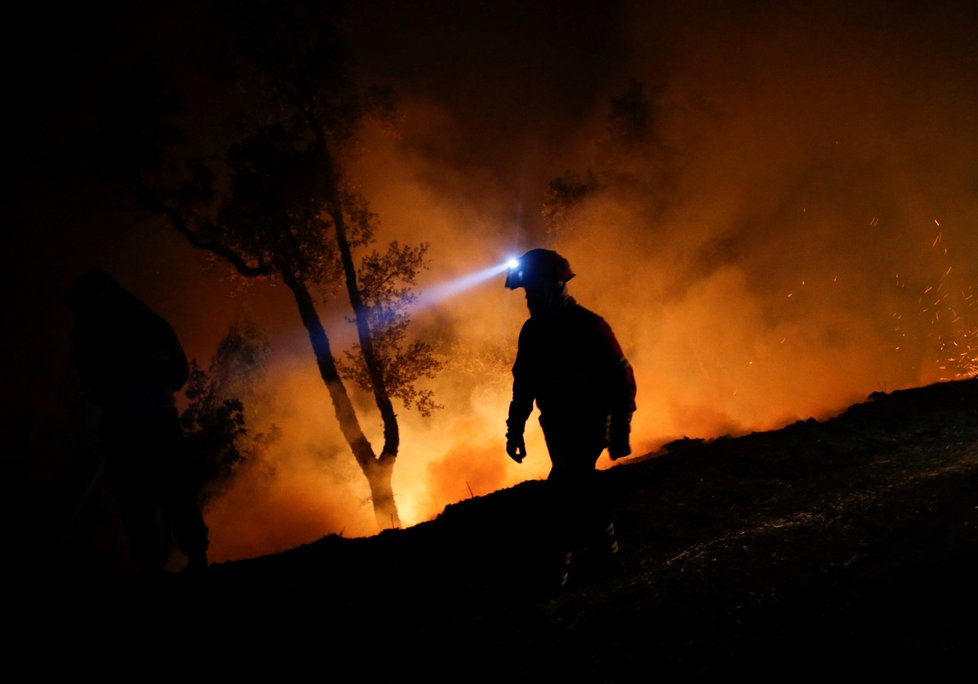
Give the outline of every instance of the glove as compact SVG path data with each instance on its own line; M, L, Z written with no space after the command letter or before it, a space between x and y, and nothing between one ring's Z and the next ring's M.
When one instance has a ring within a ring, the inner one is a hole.
M526 454L526 450L524 438L522 431L515 431L511 430L506 432L506 451L509 457L517 463L521 463Z
M630 432L631 413L624 415L614 415L610 417L608 429L608 437L607 441L610 460L616 460L632 454L629 440Z

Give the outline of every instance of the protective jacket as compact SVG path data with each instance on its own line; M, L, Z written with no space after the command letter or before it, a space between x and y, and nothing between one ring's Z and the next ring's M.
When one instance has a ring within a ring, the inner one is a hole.
M109 412L135 410L168 409L173 407L173 393L182 388L189 375L189 366L183 350L172 328L167 321L147 308L141 301L120 295L114 305L80 314L73 336L75 356L80 376L92 392L94 400Z
M540 419L555 468L562 466L567 459L587 461L577 464L590 469L607 443L609 426L627 432L631 416L635 410L636 385L633 371L608 323L600 316L580 305L568 295L552 312L529 318L521 329L516 360L513 367L513 394L507 422L510 431L521 433L535 402L540 411Z
M72 339L78 372L102 410L99 431L108 487L119 501L122 521L126 528L133 560L142 570L157 571L164 567L168 550L157 526L156 511L159 506L169 518L175 539L195 570L207 566L206 551L209 545L208 530L197 501L194 465L184 443L174 396L189 378L189 363L170 323L104 275L95 283L105 290L100 296L86 296L85 282L96 282L92 275L79 286L80 294L72 299L78 315Z

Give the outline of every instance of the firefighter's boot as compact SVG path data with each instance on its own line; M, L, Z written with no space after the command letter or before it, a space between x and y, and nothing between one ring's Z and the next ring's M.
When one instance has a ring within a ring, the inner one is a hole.
M626 574L626 567L621 557L619 543L616 535L614 523L610 521L599 535L595 557L595 572L598 577L619 577Z

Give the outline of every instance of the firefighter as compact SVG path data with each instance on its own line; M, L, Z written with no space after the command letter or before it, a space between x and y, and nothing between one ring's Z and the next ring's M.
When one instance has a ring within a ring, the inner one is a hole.
M162 572L167 561L169 549L160 530L158 514L171 525L173 537L187 558L186 570L195 571L207 568L208 531L199 506L191 459L184 443L174 396L188 379L189 367L185 354L170 324L124 288L112 276L100 269L93 269L78 278L66 300L77 316L71 338L75 361L80 376L100 410L98 432L107 486L118 502L132 561L143 572Z
M636 385L633 371L609 325L603 318L577 303L568 293L567 284L575 275L566 259L553 250L534 249L521 256L509 270L505 284L508 289L524 288L530 316L521 329L513 372L513 393L507 417L506 454L519 464L526 456L524 429L535 402L552 465L547 479L551 496L555 530L556 590L562 590L567 584L576 550L585 548L600 572L623 573L612 516L594 466L606 447L613 461L630 454L630 426L635 407Z

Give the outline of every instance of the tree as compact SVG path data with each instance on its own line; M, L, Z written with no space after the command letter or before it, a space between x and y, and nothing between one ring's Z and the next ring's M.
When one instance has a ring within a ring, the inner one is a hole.
M106 91L104 124L79 150L93 176L125 201L125 209L163 219L192 245L228 263L240 277L274 279L284 284L293 296L342 433L369 484L377 523L382 527L397 527L400 523L390 481L401 438L391 398L399 398L428 412L433 406L430 395L415 389L415 382L439 368L428 346L418 343L403 351L410 289L423 265L425 246L409 247L393 243L382 257L374 251L357 264L355 252L372 244L377 218L343 171L359 123L370 113L391 114L393 105L390 91L374 88L361 93L349 76L346 55L337 30L337 2L259 0L223 3L225 22L234 39L209 45L214 54L227 55L219 65L224 75L232 75L237 104L232 135L218 150L195 149L175 126L165 124L168 107L175 101L154 69L145 63ZM357 362L348 364L348 374L371 392L383 424L383 444L378 453L365 436L316 306L316 292L338 288L346 291L357 332Z
M417 299L411 288L414 284L414 277L423 266L427 245L415 248L400 245L395 240L384 255L373 252L362 260L359 277L375 355L380 365L386 388L391 397L401 400L406 409L413 406L422 415L427 417L440 406L435 404L432 390L418 389L416 380L420 377L434 378L444 365L436 358L429 343L421 341L406 342L406 331L410 321L408 308ZM369 391L372 387L371 375L360 345L356 345L353 350L345 351L346 361L339 364L341 374L355 382L361 388Z
M275 440L278 430L274 425L268 433L249 433L246 418L246 405L257 399L253 385L263 377L269 346L263 334L250 321L240 321L233 324L220 342L207 370L192 360L190 375L184 392L189 402L180 419L195 464L200 503L204 505L218 496L225 490L241 466L254 458L256 452Z
M551 180L542 206L541 213L549 235L555 238L569 220L574 210L577 206L600 190L598 182L592 173L588 173L587 177L583 178L571 171L567 171L562 175Z
M665 88L660 86L649 88L640 80L631 77L623 91L609 98L605 115L606 124L598 150L585 173L568 170L550 181L540 213L549 238L556 240L577 227L582 209L594 200L611 193L632 192L659 204L664 193L674 187L675 181L670 163L673 156L659 129L659 117Z

